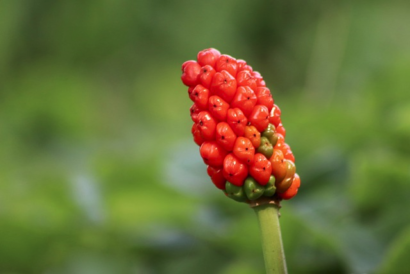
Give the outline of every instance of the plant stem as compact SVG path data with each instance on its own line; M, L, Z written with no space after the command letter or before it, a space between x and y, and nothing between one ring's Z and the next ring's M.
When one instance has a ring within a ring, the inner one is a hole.
M286 264L281 235L279 220L279 206L276 204L261 204L253 207L258 218L261 233L262 247L263 251L266 270L266 274L283 274L287 273L287 269Z

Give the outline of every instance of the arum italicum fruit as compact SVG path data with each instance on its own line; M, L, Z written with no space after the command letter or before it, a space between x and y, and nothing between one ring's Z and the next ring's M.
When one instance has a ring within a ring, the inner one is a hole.
M188 96L193 102L190 113L193 124L191 131L194 141L200 148L200 154L207 166L207 172L211 180L217 188L223 191L226 196L236 201L249 204L255 211L259 220L265 264L267 273L287 273L278 218L279 216L280 201L290 199L297 194L300 183L300 177L296 172L295 159L290 147L285 141L286 131L281 120L281 110L275 103L271 93L262 76L243 60L238 60L228 55L223 55L217 49L210 48L200 51L197 55L197 60L190 60L183 63L181 80L188 88Z

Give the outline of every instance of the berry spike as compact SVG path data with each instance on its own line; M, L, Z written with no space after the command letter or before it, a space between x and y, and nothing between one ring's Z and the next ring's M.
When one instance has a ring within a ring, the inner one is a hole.
M194 102L190 109L190 116L194 123L191 129L194 141L200 148L200 154L207 167L208 175L215 186L223 191L225 195L237 201L253 204L259 201L276 201L291 199L296 195L300 186L300 178L296 171L295 158L289 144L285 141L286 131L281 118L281 111L274 99L261 74L253 69L246 61L224 54L213 48L209 48L198 52L196 61L190 60L183 63L181 79L184 85L188 86L188 96Z

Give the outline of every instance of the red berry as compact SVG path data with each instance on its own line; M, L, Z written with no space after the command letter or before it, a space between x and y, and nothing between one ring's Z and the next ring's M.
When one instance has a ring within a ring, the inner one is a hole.
M253 108L252 112L248 118L250 123L257 128L257 130L261 132L265 130L269 124L269 112L267 107L263 105L257 105Z
M204 87L203 86L198 84L194 89L192 92L192 95L194 103L196 104L198 108L202 110L206 110L208 107L209 90Z
M198 127L201 133L202 138L207 141L211 141L215 139L216 122L215 120L208 111L201 111L198 115Z
M287 159L293 162L294 164L295 160L295 159L290 147L287 143L283 143L280 148L283 153L285 159Z
M195 103L191 106L190 111L190 115L193 122L196 123L198 122L198 115L201 110L199 109Z
M260 74L259 72L255 71L253 72L252 73L253 76L256 80L257 86L260 87L264 87L266 86L265 82L263 78Z
M212 66L208 65L202 67L199 75L198 78L199 83L203 85L205 87L209 89L210 88L213 77L216 72L214 68Z
M242 70L237 73L237 85L240 86L246 86L250 87L253 91L256 91L257 85L256 80L257 79L253 77L250 71L246 70Z
M191 132L193 136L194 140L195 143L199 146L201 146L204 141L201 135L201 133L199 129L197 124L194 123L191 129Z
M195 61L191 60L183 63L182 67L182 71L183 73L181 77L182 82L187 86L193 86L197 84L198 82L198 75L200 74L201 66Z
M254 157L253 161L250 166L249 171L251 175L258 183L262 185L266 185L269 181L272 170L271 162L262 154L260 153L256 153Z
M231 107L233 108L237 108L241 109L245 116L249 116L254 108L255 105L257 101L257 98L254 92L250 87L246 86L239 86L237 90L233 99L231 103Z
M231 153L226 156L223 163L223 174L226 180L233 184L237 186L242 186L244 181L248 175L248 169L246 165L244 164Z
M234 77L236 77L237 71L237 64L236 59L228 55L221 55L215 65L215 68L217 72L220 72L224 70L228 72Z
M281 113L281 111L279 107L275 104L274 105L270 112L269 121L271 123L276 127L281 123L281 117L280 119Z
M216 62L220 57L221 55L219 51L213 48L209 48L199 52L197 55L197 60L199 64L199 65L204 66L209 65L213 67L214 67Z
M282 124L283 123L279 123L277 127L276 128L276 132L280 134L284 137L286 137L286 131Z
M237 62L238 67L237 72L244 70L249 70L247 71L251 72L253 71L252 67L247 64L246 61L242 60L243 59L238 59Z
M228 124L229 123L223 122L221 122L217 124L216 131L216 139L217 143L223 147L224 149L228 151L232 151L233 148L235 143L236 138L237 138L234 132Z
M227 102L230 103L236 93L237 85L236 79L228 72L224 70L223 71L215 73L211 83L211 94L214 94L219 96Z
M235 144L233 148L233 154L240 160L248 164L250 164L252 161L254 157L255 153L255 149L251 142L248 138L242 137L238 137L235 142Z
M205 164L209 165L213 167L222 167L223 165L224 160L227 153L224 149L215 142L205 142L201 145L200 150L200 154Z
M274 103L274 101L272 95L269 89L265 87L259 87L255 90L255 94L257 98L257 104L259 105L263 105L267 107L270 112L273 107Z
M290 199L296 195L300 186L300 178L298 174L295 174L291 185L284 193L280 193L278 192L279 197L286 200Z
M245 132L245 128L248 122L247 118L245 116L242 111L238 108L232 108L234 109L229 109L227 115L227 122L230 126L237 136L243 136Z
M220 121L222 121L226 120L227 113L229 108L229 104L224 101L221 97L214 95L210 97L208 103L208 109L214 118Z
M207 167L207 172L215 186L220 189L223 190L225 190L225 186L226 180L223 175L222 168L217 168L210 166Z

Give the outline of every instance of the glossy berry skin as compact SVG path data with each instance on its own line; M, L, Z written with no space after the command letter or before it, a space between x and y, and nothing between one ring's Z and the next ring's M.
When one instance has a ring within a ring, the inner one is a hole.
M274 101L272 95L270 91L267 87L259 87L255 90L255 94L257 98L257 103L255 104L262 105L263 105L267 107L270 112L273 107L274 103Z
M217 95L223 99L228 103L230 103L234 97L235 93L236 93L237 85L236 79L228 72L224 70L223 71L215 73L212 80L210 89L212 95Z
M221 122L217 124L216 129L216 142L221 146L227 151L232 151L233 149L237 138L235 134L229 125L225 122Z
M267 127L269 124L269 112L267 107L263 105L256 105L253 109L248 119L251 124L256 127L259 132L263 132Z
M253 71L252 74L255 79L256 79L257 85L259 87L265 87L266 85L266 84L263 78L259 72L255 71Z
M208 102L209 94L209 90L203 86L199 84L193 89L192 94L193 100L197 107L202 110L207 110L208 108Z
M195 61L191 60L183 63L182 68L182 73L183 71L181 78L182 82L187 86L193 86L197 84L198 82L198 75L200 74L201 68L201 66Z
M238 108L232 108L228 110L227 117L226 121L230 126L237 136L243 136L245 132L245 128L248 122L247 118L245 116L242 111Z
M220 72L224 70L228 72L234 77L236 77L237 71L237 64L236 59L228 55L221 55L215 65L215 68L217 72Z
M198 83L209 89L210 88L213 77L216 72L214 68L212 66L208 65L202 67L200 73L198 77Z
M266 137L262 136L260 145L257 150L258 153L262 153L263 155L269 159L272 156L273 152L273 147L272 145Z
M193 136L194 142L199 146L201 146L204 141L204 139L203 139L200 131L198 127L198 124L194 123L191 129L191 132Z
M190 115L193 122L196 123L198 122L198 115L201 110L197 107L195 103L191 106L190 111Z
M278 196L281 198L286 200L290 199L296 195L300 186L300 178L298 174L295 174L291 185L284 193L278 193Z
M264 155L260 153L256 153L252 162L249 168L249 172L252 177L260 184L262 185L266 185L269 181L271 175L272 169L271 163L270 162Z
M242 137L238 137L235 142L233 149L233 154L240 160L249 165L253 160L255 153L255 149L251 142L248 138Z
M200 150L200 154L203 159L204 163L215 168L224 166L223 165L224 159L227 154L227 152L220 146L215 142L213 141L211 142L205 142L201 145Z
M198 127L201 133L202 138L207 141L211 141L215 139L216 122L215 120L208 111L201 111L198 115Z
M251 66L247 64L247 62L241 59L237 59L237 63L238 67L237 71L239 75L239 72L243 70L248 70L246 71L252 72L253 70Z
M223 174L226 180L232 184L238 186L242 186L244 181L246 178L248 174L248 170L247 166L243 163L231 153L226 156L223 163Z
M221 121L225 121L226 119L227 114L228 110L231 106L220 97L216 95L214 95L209 98L208 103L208 109L211 114L216 120Z
M281 113L281 111L279 107L275 104L274 105L270 112L269 118L269 122L273 124L276 128L281 122L281 117L280 119Z
M278 193L282 193L286 191L290 186L291 185L295 174L296 168L293 162L292 162L288 160L284 160L284 161L286 165L286 173L285 177L281 180L280 181L276 181L275 183Z
M261 140L261 135L259 131L253 126L246 126L245 129L244 137L248 138L251 142L255 149L256 149L260 146Z
M284 137L286 137L286 131L281 122L280 122L276 128L276 131Z
M256 77L255 79L249 70L242 70L237 73L237 85L240 86L247 86L253 90L254 91L256 91L257 87Z
M290 147L287 143L284 143L281 147L281 149L284 155L284 158L289 160L293 162L294 164L295 160L295 159Z
M200 66L204 66L208 65L214 67L217 60L219 60L219 59L221 55L219 51L213 48L209 48L199 52L197 55L197 61Z
M254 92L250 87L246 86L242 86L238 87L234 97L232 101L231 102L231 107L233 108L237 108L241 109L245 116L248 117L251 113L252 112L257 101L257 98Z
M226 190L225 189L226 180L223 175L222 168L217 168L210 166L207 167L207 172L215 186L220 189L222 190Z
M287 167L285 162L284 161L284 156L282 151L278 149L274 149L271 158L269 159L271 163L272 167L272 175L275 177L276 181L282 181L285 176L287 171Z

